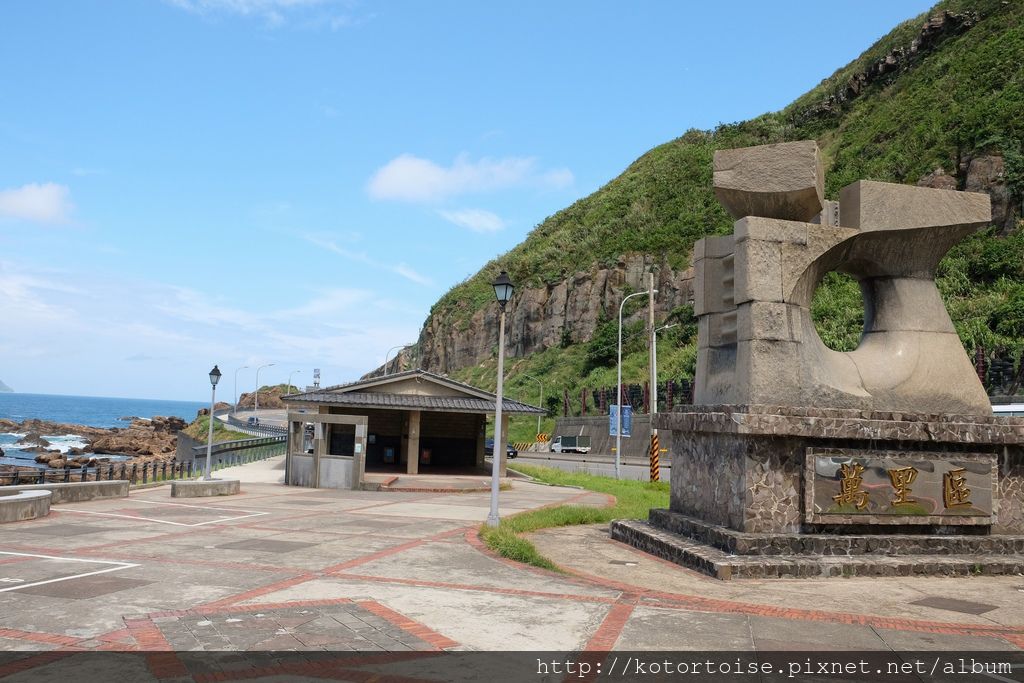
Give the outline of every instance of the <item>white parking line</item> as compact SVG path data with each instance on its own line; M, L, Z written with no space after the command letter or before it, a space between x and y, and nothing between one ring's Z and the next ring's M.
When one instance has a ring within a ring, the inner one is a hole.
M256 512L237 510L240 512L247 512L247 514L229 517L221 517L216 519L195 523L184 523L139 516L72 509L62 507L59 512L73 512L83 514L121 518L166 524L185 527L196 527L211 524L216 524L259 516L270 514L266 512ZM216 510L222 510L222 508L217 508L197 506L185 505L185 507L191 507L199 509Z
M7 555L73 562L82 562L95 564L116 565L109 568L41 581L21 584L4 588L0 588L0 592L19 590L25 588L69 580L136 567L141 565L132 563L61 557L36 554L0 551L0 555Z

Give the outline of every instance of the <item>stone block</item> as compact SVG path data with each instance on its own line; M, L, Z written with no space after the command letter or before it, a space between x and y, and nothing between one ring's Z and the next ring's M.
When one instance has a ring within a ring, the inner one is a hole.
M236 479L213 479L211 480L178 480L172 482L171 496L177 498L206 497L229 495L234 495L240 493L240 481Z
M809 232L818 229L814 224L798 221L751 216L747 216L736 221L734 225L734 235L736 244L749 240L755 240L773 242L783 242L801 245L807 245Z
M844 227L856 228L862 232L881 230L907 230L934 227L960 226L973 229L984 227L991 221L991 200L987 194L946 190L872 181L860 180L843 187L840 192L841 219Z
M734 250L735 238L731 235L714 235L701 238L695 243L693 253L693 260L695 261L706 258L722 258L731 255Z
M737 244L734 260L734 281L733 298L736 305L752 300L783 302L783 269L781 255L781 247L779 243L749 239Z
M702 315L727 311L734 307L734 261L733 254L720 258L706 258L696 261L694 265L694 276L695 286L694 309L695 315Z
M798 307L778 302L748 302L737 307L737 340L762 339L766 340L801 341Z
M739 398L738 403L767 404L778 404L780 396L805 406L803 379L800 372L800 343L789 341L754 339L737 342L735 384Z
M733 217L758 216L803 221L810 220L821 212L824 195L824 173L817 144L812 140L715 151L713 181L716 196Z

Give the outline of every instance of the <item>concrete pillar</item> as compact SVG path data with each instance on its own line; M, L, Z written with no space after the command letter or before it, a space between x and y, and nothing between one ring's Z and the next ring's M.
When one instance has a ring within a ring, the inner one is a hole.
M407 473L411 475L418 473L419 455L419 447L420 421L421 411L409 411L408 416L408 438L406 454L407 454Z
M501 431L504 442L500 444L494 443L494 457L500 457L500 465L499 476L503 478L507 476L507 450L506 445L508 441L509 415L503 413Z
M409 414L407 411L403 411L401 415L401 441L398 456L398 461L400 465L406 465L409 459L408 454Z
M487 422L486 415L478 415L477 420L476 458L475 459L477 467L485 467L485 447Z

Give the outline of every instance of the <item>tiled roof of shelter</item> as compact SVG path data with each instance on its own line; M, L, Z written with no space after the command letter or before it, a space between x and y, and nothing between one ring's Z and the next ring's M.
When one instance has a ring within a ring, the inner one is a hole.
M417 369L324 388L309 392L288 395L282 398L287 403L293 402L356 406L370 408L394 408L457 412L494 413L496 405L496 395L466 384L422 370ZM440 396L386 392L386 385L403 382L410 379L414 379L449 388L467 395L461 396ZM547 412L540 408L503 397L502 412L513 414L543 414ZM381 389L377 391L366 391L371 388Z
M340 393L325 391L288 396L286 400L290 401L355 406L371 408L396 408L459 412L491 413L495 411L495 399L490 400L468 397L436 396L366 392ZM513 414L541 414L546 412L533 406L509 399L503 399L503 412Z

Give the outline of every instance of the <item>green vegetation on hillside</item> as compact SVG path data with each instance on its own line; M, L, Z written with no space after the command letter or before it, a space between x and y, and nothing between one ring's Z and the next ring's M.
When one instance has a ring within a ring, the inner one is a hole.
M731 233L731 219L713 197L711 178L714 150L812 138L817 140L827 167L826 195L834 200L840 188L860 178L912 184L938 167L964 183L963 162L978 154L1000 154L1006 165L1005 181L1018 208L1024 191L1024 2L945 0L928 13L899 25L861 55L783 110L708 131L693 130L644 154L616 179L536 226L525 241L443 296L430 313L463 330L475 310L494 303L489 281L504 268L521 288L553 283L591 265L608 265L631 251L665 255L674 268L686 267L694 241L705 235ZM1024 241L1019 228L1006 238L993 229L977 234L953 249L940 267L939 286L968 353L979 347L1009 354L1019 364L1024 344ZM614 359L615 311L606 311L593 339L549 349L508 363L508 380L515 385L517 372L546 377L551 395L568 388L578 405L580 388L614 385ZM838 350L850 350L858 344L863 322L862 302L855 282L831 273L818 289L812 310L824 342ZM928 17L943 12L970 13L962 28L952 28L891 72L873 80L853 96L822 107L828 96L843 92L852 77L898 48L908 49ZM695 336L684 330L669 330L659 342L659 375L664 378L693 372ZM647 354L642 340L626 344L623 381L644 381ZM493 389L493 363L455 370L457 378ZM631 340L636 330L628 327L623 336Z
M249 439L254 437L247 434L229 429L221 420L214 420L214 442L219 442ZM199 416L183 430L187 435L194 439L205 442L208 440L209 416Z

